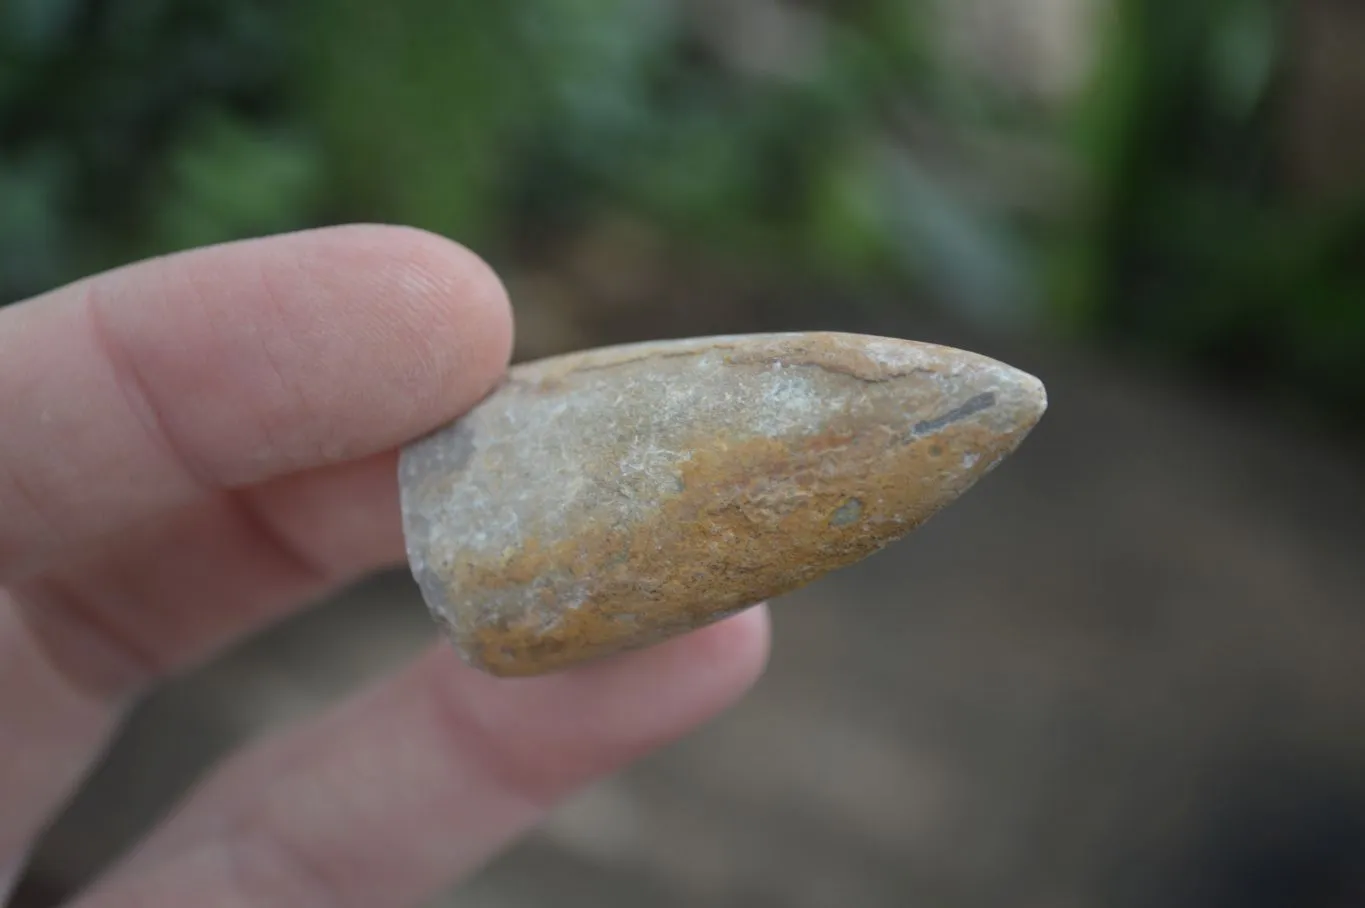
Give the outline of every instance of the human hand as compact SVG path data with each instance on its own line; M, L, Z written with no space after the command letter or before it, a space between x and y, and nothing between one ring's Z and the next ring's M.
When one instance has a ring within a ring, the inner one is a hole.
M83 776L136 694L340 585L403 559L394 448L462 413L485 395L507 365L512 328L504 290L482 262L453 243L409 229L356 226L225 245L146 262L95 277L0 311L0 899L33 839ZM761 607L667 644L552 677L500 681L466 668L445 642L364 693L233 754L127 857L73 903L80 906L402 906L416 904L483 862L572 790L681 734L731 703L758 677L767 652L767 618Z

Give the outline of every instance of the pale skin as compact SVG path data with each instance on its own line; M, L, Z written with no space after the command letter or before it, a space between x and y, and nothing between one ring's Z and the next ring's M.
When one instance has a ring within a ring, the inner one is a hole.
M231 244L138 263L0 310L0 902L34 840L81 781L138 695L345 584L403 559L395 470L396 448L476 404L507 367L512 337L511 311L501 283L480 259L456 244L413 229L356 225ZM88 908L207 906L380 908L416 905L475 870L573 791L693 729L738 699L762 671L768 648L767 612L761 607L667 644L547 677L500 681L467 668L437 636L416 662L316 716L251 743L213 770L146 839L70 904Z

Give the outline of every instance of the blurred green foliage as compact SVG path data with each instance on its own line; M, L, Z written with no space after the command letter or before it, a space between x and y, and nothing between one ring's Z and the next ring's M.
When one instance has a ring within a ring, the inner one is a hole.
M1103 51L1068 132L1048 113L984 84L938 46L924 0L875 0L790 4L782 21L752 18L770 5L674 0L562 0L556 3L471 3L446 0L3 0L0 4L0 301L16 299L101 268L164 251L325 223L374 219L418 225L462 240L498 263L545 237L621 209L718 256L789 274L930 295L992 320L1043 315L1081 332L1123 339L1194 361L1250 366L1315 392L1328 388L1342 404L1365 403L1365 300L1361 205L1347 198L1331 210L1297 203L1274 175L1285 12L1274 0L1212 0L1171 6L1158 0L1117 0L1098 40ZM987 177L973 148L1044 142L1078 162L1086 191L1043 213L1012 200L1034 177L1008 163Z
M1313 54L1315 47L1290 45L1292 5L1274 0L1221 0L1171 5L1146 0L1116 0L1102 46L1099 68L1078 106L1072 140L1090 185L1088 200L1051 242L1056 311L1075 329L1220 370L1237 378L1301 391L1354 420L1365 404L1365 204L1365 170L1357 184L1326 200L1307 198L1289 177L1286 96L1293 55ZM1304 142L1332 142L1335 134L1300 137Z
M741 261L759 260L828 274L897 280L922 271L978 289L981 297L1007 295L1019 282L1003 275L1009 266L984 221L915 169L911 156L887 154L889 124L907 105L983 110L983 103L935 62L916 4L893 0L853 0L820 20L817 49L787 48L786 71L754 73L718 53L689 4L664 0L569 0L552 4L470 4L439 0L266 2L262 0L27 0L0 7L0 247L6 257L0 291L8 299L115 262L190 245L314 224L357 219L399 221L457 237L492 257L526 234L567 226L609 208L623 209Z
M179 246L287 228L299 221L315 178L314 152L288 135L278 98L285 54L272 6L268 1L153 0L107 3L84 0L13 0L0 4L0 299L31 293L90 271Z

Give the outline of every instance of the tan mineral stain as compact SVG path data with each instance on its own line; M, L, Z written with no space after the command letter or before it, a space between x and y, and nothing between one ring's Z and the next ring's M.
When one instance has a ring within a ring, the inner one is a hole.
M577 353L514 367L500 387L463 418L408 446L399 465L408 558L425 600L466 661L498 676L541 674L685 633L857 561L913 530L970 487L1017 447L1046 409L1045 389L1034 377L977 354L908 341L829 332L711 338L639 344Z

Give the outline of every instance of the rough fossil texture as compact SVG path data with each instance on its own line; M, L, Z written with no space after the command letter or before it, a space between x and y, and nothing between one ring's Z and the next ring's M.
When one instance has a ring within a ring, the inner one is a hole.
M1047 397L1039 380L977 354L917 342L832 333L736 336L646 343L588 351L515 366L498 389L464 417L405 448L399 468L408 559L428 605L467 662L500 676L540 674L693 630L867 556L908 533L975 483L1017 447L1044 412Z

